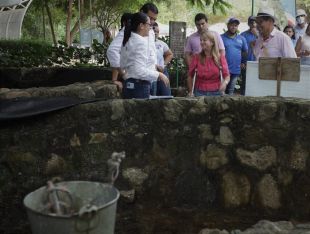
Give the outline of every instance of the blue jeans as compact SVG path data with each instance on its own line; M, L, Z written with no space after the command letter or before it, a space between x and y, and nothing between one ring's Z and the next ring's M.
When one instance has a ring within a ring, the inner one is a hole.
M171 92L170 85L168 86L166 86L164 82L162 80L159 80L152 82L151 87L151 95L156 96L171 96ZM169 75L167 70L165 67L164 73L169 79Z
M230 74L230 81L227 86L226 89L225 93L229 95L233 95L235 87L236 84L238 79L240 76L240 74Z
M131 78L124 80L123 97L123 98L128 99L136 98L145 99L149 98L150 94L150 82L145 80L142 80Z
M171 91L170 86L166 86L164 82L161 80L156 81L152 82L151 87L151 95L156 96L171 96Z
M222 96L221 92L217 91L208 91L196 90L195 88L194 92L194 96L196 97L201 96Z

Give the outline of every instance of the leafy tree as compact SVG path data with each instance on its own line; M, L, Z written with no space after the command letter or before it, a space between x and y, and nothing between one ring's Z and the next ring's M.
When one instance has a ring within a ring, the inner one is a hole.
M215 15L219 10L222 14L225 14L228 8L231 8L232 6L231 4L224 0L186 0L188 1L193 5L197 5L201 8L207 7L211 6L212 7L212 11Z

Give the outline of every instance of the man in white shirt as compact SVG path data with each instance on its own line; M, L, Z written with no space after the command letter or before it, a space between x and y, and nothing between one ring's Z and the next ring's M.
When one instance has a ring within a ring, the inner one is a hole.
M257 28L259 32L258 38L255 42L255 45L253 49L254 54L257 61L261 57L281 57L296 58L297 56L290 38L284 33L275 28L274 24L275 20L275 16L273 8L266 8L264 9L260 9L257 14L256 18Z
M155 34L155 41L157 56L157 63L156 67L158 71L163 72L168 78L169 76L166 66L169 62L170 63L173 57L173 54L168 45L163 41L158 39L159 37L159 27L156 21L153 25L153 29ZM169 96L171 95L171 91L170 87L165 85L162 80L158 80L158 81L152 83L152 95L161 96Z
M119 32L110 44L107 51L107 56L109 61L112 68L112 79L113 83L117 85L120 90L122 90L123 84L122 86L122 81L119 81L119 74L118 70L120 66L120 54L122 43L124 36L124 28L131 16L131 13L124 13L121 18L121 29Z
M307 15L305 11L302 9L298 9L296 13L296 18L295 35L295 39L298 40L300 36L304 35L305 33L305 31L308 25L306 19Z

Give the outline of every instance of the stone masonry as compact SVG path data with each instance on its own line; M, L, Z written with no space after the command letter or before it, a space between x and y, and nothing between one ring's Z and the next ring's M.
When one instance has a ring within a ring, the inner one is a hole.
M117 99L85 104L40 116L10 121L0 122L0 214L3 224L0 229L10 226L11 220L15 220L11 233L27 226L25 210L22 206L22 199L28 193L45 184L48 179L58 176L66 180L82 180L105 181L107 174L106 161L114 151L126 151L126 157L122 164L121 174L116 183L117 188L134 196L129 202L134 202L141 210L146 204L156 207L169 207L208 210L218 210L224 214L235 210L256 211L259 217L273 218L280 214L288 219L306 219L310 214L310 176L309 172L310 132L310 100L288 99L271 97L257 98L233 96L235 97L177 98L167 100L127 100ZM141 227L136 233L156 233L147 231L153 226ZM201 228L196 232L184 228L176 233L198 233ZM130 233L120 227L116 233ZM127 209L120 205L118 212L122 213Z

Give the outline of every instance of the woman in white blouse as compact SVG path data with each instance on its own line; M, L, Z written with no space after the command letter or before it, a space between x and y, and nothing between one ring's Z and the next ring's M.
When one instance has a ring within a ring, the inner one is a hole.
M125 28L123 44L121 51L121 55L120 64L121 68L124 78L124 84L123 97L128 99L131 98L149 98L150 94L150 86L152 81L159 79L163 81L168 87L169 83L169 79L161 72L156 71L156 67L150 67L147 65L149 49L149 44L147 38L149 34L150 26L151 26L149 17L143 13L139 12L132 15L131 19L128 23Z

